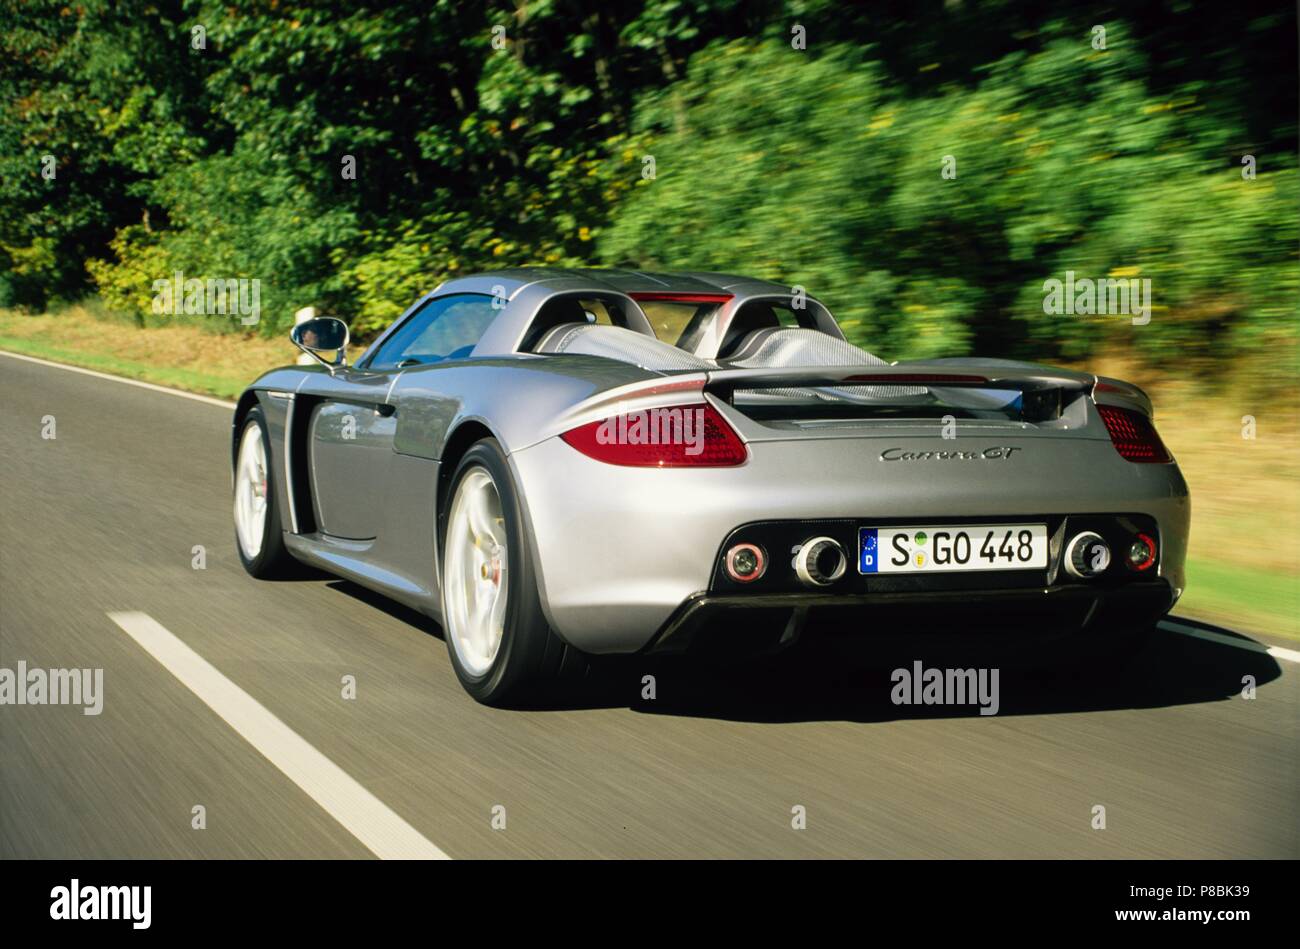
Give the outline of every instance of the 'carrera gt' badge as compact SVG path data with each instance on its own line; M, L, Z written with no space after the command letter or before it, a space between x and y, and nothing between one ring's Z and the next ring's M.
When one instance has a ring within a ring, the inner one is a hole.
M1009 446L994 446L981 450L908 451L900 448L889 448L881 452L880 461L923 461L936 460L940 461L961 460L1005 460L1010 458L1014 452L1020 451L1021 447Z

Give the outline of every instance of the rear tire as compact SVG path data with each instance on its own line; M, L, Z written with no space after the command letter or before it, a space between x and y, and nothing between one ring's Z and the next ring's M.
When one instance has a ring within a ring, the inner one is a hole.
M466 692L484 705L505 706L540 697L559 681L586 673L586 656L559 639L548 627L540 602L534 564L525 534L521 504L503 451L495 440L487 437L473 445L456 466L439 518L443 629L453 669Z
M272 455L271 443L261 407L254 407L245 418L235 458L233 495L236 549L244 570L257 579L281 579L292 575L301 568L285 548L278 499L279 495L270 459Z

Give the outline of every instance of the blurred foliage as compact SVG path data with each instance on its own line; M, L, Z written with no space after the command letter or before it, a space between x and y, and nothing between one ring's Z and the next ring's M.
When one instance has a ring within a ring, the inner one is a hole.
M1226 351L1295 339L1299 193L1294 153L1281 163L1262 155L1264 170L1252 181L1206 144L1204 108L1194 96L1154 97L1142 80L1146 68L1122 31L1112 26L1104 53L1051 25L1039 51L1013 53L983 69L981 81L967 88L947 87L930 97L902 96L860 52L844 48L805 60L782 42L736 41L697 53L686 80L646 99L637 120L658 172L624 201L600 248L607 263L737 271L799 284L829 303L854 341L894 358L974 351L1032 358L1081 358L1106 344L1137 348L1155 358L1198 355L1212 346ZM1045 315L1043 281L1079 277L1125 276L1151 279L1152 321L1140 327L1119 316ZM685 126L677 127L678 95L685 103Z
M277 333L307 303L348 318L359 338L380 330L421 293L453 275L501 266L602 264L730 270L799 284L833 308L853 340L889 358L974 352L1041 359L1082 359L1116 347L1161 363L1265 353L1296 360L1298 276L1295 7L1283 2L1248 8L1149 0L1069 8L1034 2L886 2L848 7L825 0L685 0L486 2L298 3L281 0L154 0L139 4L0 0L0 305L39 310L90 292L152 324L152 281L185 276L261 279L264 333ZM1152 280L1152 322L1043 314L1044 280L1131 275ZM793 25L806 29L807 49L792 48ZM1259 164L1254 181L1240 174L1247 153ZM1106 26L1106 49L1092 47L1095 24ZM188 317L216 328L243 329L232 321ZM646 155L655 156L655 180L641 177ZM45 155L56 163L53 181L40 174ZM355 159L355 179L342 175L346 155ZM957 176L940 176L949 155Z

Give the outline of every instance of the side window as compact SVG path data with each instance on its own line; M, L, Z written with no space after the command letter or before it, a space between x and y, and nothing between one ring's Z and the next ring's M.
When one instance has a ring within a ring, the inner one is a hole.
M381 370L392 369L402 365L424 364L468 356L499 311L492 306L493 297L482 294L455 294L432 299L407 319L379 349L366 368Z

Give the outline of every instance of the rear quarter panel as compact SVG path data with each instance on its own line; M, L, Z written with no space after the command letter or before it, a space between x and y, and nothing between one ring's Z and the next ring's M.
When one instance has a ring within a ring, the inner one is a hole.
M405 370L395 382L389 399L397 406L396 452L403 454L439 460L450 435L465 420L477 421L491 430L508 454L536 443L564 410L597 392L660 375L634 366L588 356L523 356L464 360Z

